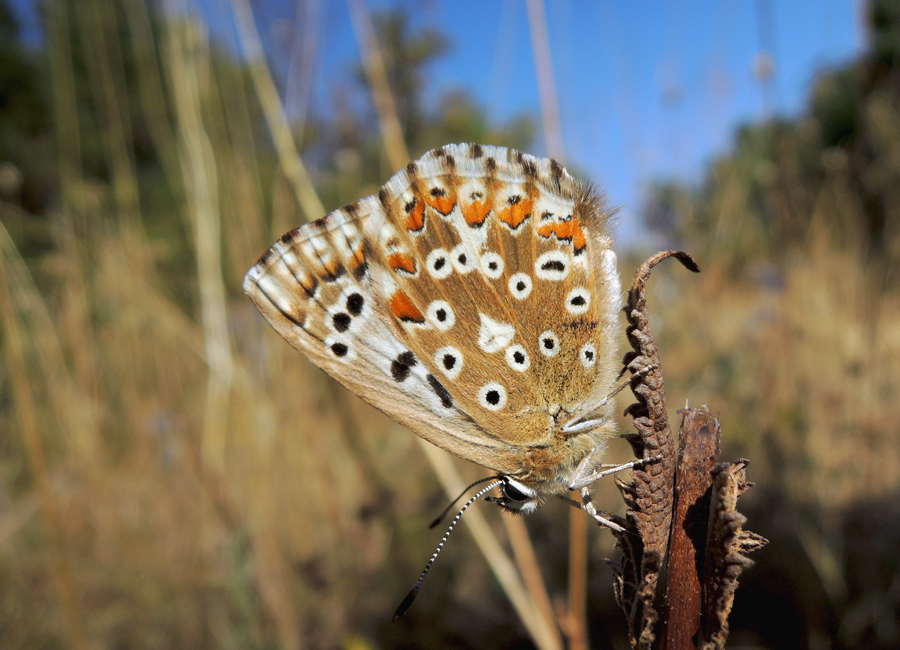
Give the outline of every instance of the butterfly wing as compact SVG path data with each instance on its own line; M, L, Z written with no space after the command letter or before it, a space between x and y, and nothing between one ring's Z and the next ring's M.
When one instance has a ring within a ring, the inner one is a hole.
M282 236L247 273L243 288L273 328L295 348L349 389L425 439L461 457L476 460L489 456L497 458L493 468L506 473L517 469L510 456L493 452L509 446L488 434L472 421L428 368L402 342L403 334L394 329L388 307L373 288L372 272L363 231L370 220L385 221L379 203L371 196Z
M577 182L557 163L503 148L472 145L449 145L430 152L393 177L379 194L386 223L369 222L365 235L376 242L373 279L408 347L440 378L457 403L481 429L517 448L520 459L525 449L552 445L560 423L609 393L615 377L616 358L615 331L622 296L607 226L609 215L597 193Z
M457 455L504 473L542 480L564 463L572 464L599 446L598 432L582 437L581 447L558 433L560 424L610 391L615 373L614 331L621 292L606 225L608 217L597 194L573 180L556 161L531 157L505 148L474 145L450 145L430 152L395 175L378 193L283 236L248 273L243 287L275 329L296 348L354 392L429 441Z

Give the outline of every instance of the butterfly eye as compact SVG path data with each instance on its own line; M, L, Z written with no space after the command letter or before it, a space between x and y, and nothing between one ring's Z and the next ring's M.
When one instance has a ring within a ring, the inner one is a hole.
M525 494L514 486L512 483L507 482L503 485L502 489L504 496L514 501L520 502L528 500L529 496Z

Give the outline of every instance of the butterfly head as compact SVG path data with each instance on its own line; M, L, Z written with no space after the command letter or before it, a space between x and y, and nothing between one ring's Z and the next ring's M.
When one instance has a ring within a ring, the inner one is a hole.
M500 488L501 492L501 497L491 497L489 500L495 503L503 509L513 514L531 514L542 502L540 493L533 488L513 478L502 475Z

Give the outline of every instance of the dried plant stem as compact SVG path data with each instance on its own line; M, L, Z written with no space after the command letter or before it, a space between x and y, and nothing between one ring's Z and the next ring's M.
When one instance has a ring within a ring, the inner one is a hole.
M362 62L377 113L389 161L393 169L401 169L409 162L410 157L400 123L392 93L389 86L382 56L377 42L369 13L363 0L347 0L357 40L362 56Z
M508 516L502 516L502 520L505 526L516 561L529 594L531 594L535 606L541 614L542 621L553 622L556 618L554 609L542 577L542 573L524 521L522 517ZM553 627L548 626L555 636L554 647L564 647L557 628L554 624Z
M535 553L532 548L524 550L525 545L532 547L526 530L522 529L515 542L520 546L515 556L521 575L529 574L522 583L513 563L502 549L487 523L477 511L467 513L467 522L478 545L536 644L542 648L558 648L562 647L551 608L536 605L547 598L541 575L529 565L523 566L519 560ZM363 62L367 80L379 117L382 135L393 168L401 168L408 163L409 157L379 48L369 13L363 0L348 0L358 44L363 56ZM449 497L454 499L465 485L446 453L419 439L420 444Z
M326 211L317 194L297 149L278 93L265 59L250 5L248 0L232 0L232 4L241 45L250 67L251 74L257 94L276 147L281 165L296 194L298 203L309 221L325 215Z
M234 364L229 333L221 255L221 229L219 205L219 187L216 162L202 112L202 94L197 82L202 78L199 68L209 66L203 58L208 51L198 29L190 30L188 24L172 25L169 32L171 75L179 137L179 151L189 219L194 235L202 322L207 362L212 371L209 375L203 429L204 458L221 472L225 472L224 441L221 432L225 429L226 405L234 373Z
M543 0L528 0L527 9L532 47L535 64L543 124L543 129L546 141L548 155L562 161L564 149L557 96L553 72L546 18L546 12Z
M625 358L626 366L635 378L631 389L639 401L626 410L632 415L638 433L627 437L638 457L648 459L661 454L661 459L631 473L632 483L617 482L628 507L626 533L615 533L624 557L617 571L616 597L626 614L633 647L651 648L656 637L655 625L659 617L654 604L657 583L667 551L672 512L675 464L675 449L667 417L664 386L658 351L652 337L646 303L645 285L653 267L667 257L674 257L692 271L700 271L693 259L685 253L678 251L665 251L650 258L639 269L634 278L625 310L629 326L626 332L633 349Z
M701 606L701 590L700 559L705 555L709 510L709 491L712 485L712 473L719 454L720 428L718 420L706 410L688 409L683 412L676 472L675 502L666 579L666 596L661 637L663 650L693 650L700 628Z

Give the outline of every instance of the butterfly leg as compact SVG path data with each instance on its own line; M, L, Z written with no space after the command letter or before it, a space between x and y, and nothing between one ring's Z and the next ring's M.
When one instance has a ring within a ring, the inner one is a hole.
M617 532L622 533L626 532L624 528L610 519L605 514L600 514L593 505L590 494L587 487L582 489L582 498L583 502L579 502L573 499L560 495L557 497L573 506L584 511L599 524Z
M588 456L581 462L576 470L575 477L569 487L570 490L578 490L584 488L597 480L611 474L648 463L658 461L662 459L661 454L647 459L639 459L598 472L594 472L587 476L582 476L591 457L592 456Z

